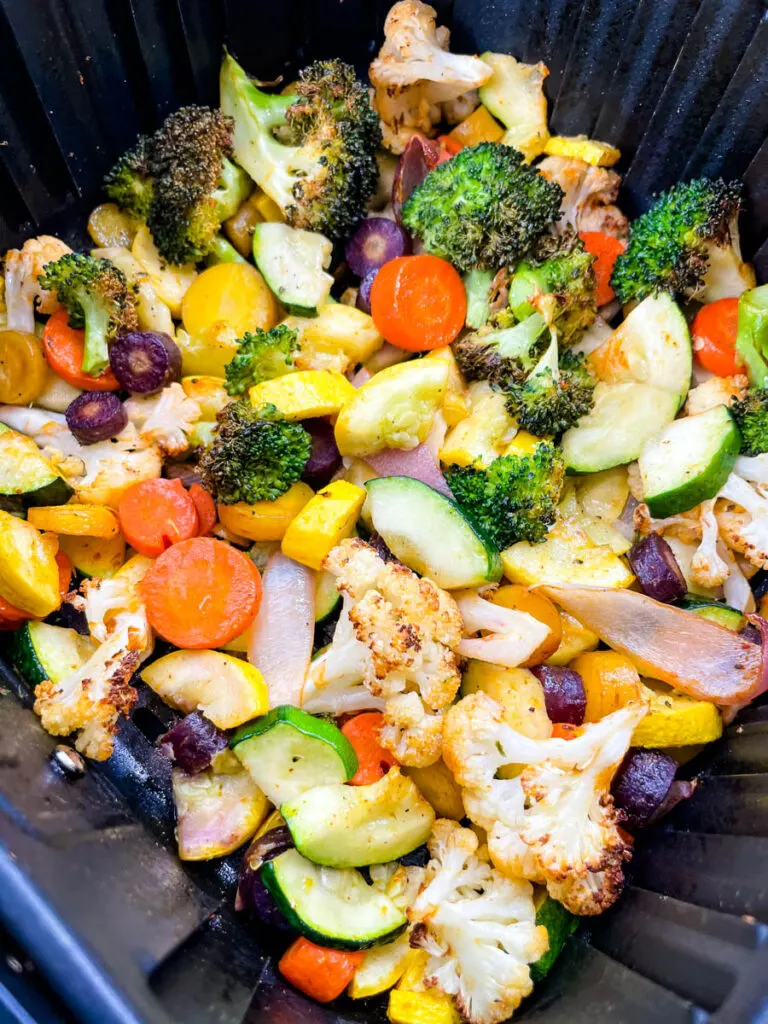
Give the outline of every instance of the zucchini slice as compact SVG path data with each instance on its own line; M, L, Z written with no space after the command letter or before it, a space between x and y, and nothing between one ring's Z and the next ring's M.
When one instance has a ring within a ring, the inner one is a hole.
M57 505L66 503L74 491L63 477L53 469L32 439L12 430L4 424L0 424L0 498L18 498L24 507Z
M354 869L338 870L321 867L304 858L297 850L289 850L261 866L261 878L276 904L291 926L308 939L323 946L340 949L358 950L391 941L406 928L406 915L397 908L389 897L367 884L362 875Z
M331 242L321 234L291 227L280 222L263 222L255 226L253 236L253 254L255 263L269 287L291 314L312 317L317 316L319 307L327 302L334 278L324 270L329 265L332 252Z
M319 571L316 576L315 603L315 624L323 623L331 617L339 606L342 599L336 585L336 579L332 574L325 571Z
M241 726L231 740L231 747L257 784L275 806L280 807L286 802L296 800L309 790L319 786L344 783L353 777L358 767L358 760L351 743L335 725L289 705L280 705L264 716Z
M35 686L47 679L56 684L60 683L79 669L95 650L95 645L88 637L82 636L73 629L55 626L39 621L29 621L13 634L11 645L11 659L18 672L28 684Z
M388 547L398 559L421 575L428 577L444 590L474 587L499 580L503 574L499 552L473 528L455 503L420 481L406 477L384 477L371 480L365 484L368 494L362 515L383 538Z

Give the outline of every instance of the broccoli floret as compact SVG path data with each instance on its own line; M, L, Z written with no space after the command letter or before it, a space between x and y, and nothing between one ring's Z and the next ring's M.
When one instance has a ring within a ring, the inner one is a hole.
M546 327L544 320L537 312L513 327L484 330L469 334L453 343L453 351L460 369L468 381L487 380L494 386L504 390L514 382L522 382L535 364L537 343Z
M559 185L548 181L534 168L527 165L518 151L506 145L486 142L464 149L453 158L435 168L413 192L402 208L403 225L421 239L426 251L446 259L461 271L477 268L494 270L516 262L528 255L537 240L559 216L563 192Z
M596 382L586 366L585 355L567 351L558 359L557 340L553 337L552 342L527 379L521 383L512 382L506 390L508 394L507 409L523 428L537 436L554 436L575 425L579 419L590 411L594 403L594 390Z
M170 263L177 264L199 261L210 252L222 222L233 215L250 190L251 184L246 174L231 161L233 122L219 111L202 106L191 105L174 112L151 137L143 137L132 151L121 159L105 180L106 192L120 205L146 220L161 256Z
M382 139L379 119L371 105L367 88L356 80L354 68L338 60L316 62L300 73L295 95L271 95L263 92L250 80L241 66L227 53L221 69L221 107L235 121L234 148L236 159L282 210L289 225L321 233L336 241L347 236L364 215L366 204L376 190L379 169L374 154Z
M294 369L294 355L299 350L298 331L281 324L274 327L267 331L257 328L255 332L247 332L238 342L238 352L231 362L225 366L226 381L225 386L228 393L234 396L243 395L251 387L263 381L278 377Z
M148 160L148 149L149 137L140 136L135 146L123 155L105 177L104 186L107 195L125 211L143 220L148 218L153 196L153 182Z
M559 340L566 344L577 340L594 321L597 313L595 273L593 269L594 257L587 252L581 240L573 231L564 236L546 236L537 247L536 259L518 265L511 281L509 293L509 304L514 314L521 320L535 312L539 312L550 327L556 328Z
M204 450L199 465L205 487L221 503L230 504L242 501L252 504L259 501L275 501L300 479L311 453L311 436L301 425L281 419L276 408L270 405L255 410L247 401L230 402L217 416L218 424L211 445Z
M54 292L68 311L70 326L80 329L85 328L85 339L82 372L96 376L105 369L109 361L109 345L118 334L138 329L135 295L122 271L108 260L70 253L46 265L39 280L41 286Z
M768 451L768 388L750 388L743 399L735 399L730 406L730 410L736 421L741 434L741 453L747 456L755 456Z
M457 502L468 519L501 551L517 541L541 542L556 519L556 509L563 483L564 467L562 454L552 443L542 441L529 456L508 455L497 458L485 469L452 466L446 469L446 478Z
M650 209L632 223L630 240L625 252L618 256L610 283L620 301L640 300L657 292L691 293L702 286L709 263L708 246L738 244L737 220L742 200L742 184L737 181L727 183L722 179L714 180L704 178L685 183L680 183L661 195Z

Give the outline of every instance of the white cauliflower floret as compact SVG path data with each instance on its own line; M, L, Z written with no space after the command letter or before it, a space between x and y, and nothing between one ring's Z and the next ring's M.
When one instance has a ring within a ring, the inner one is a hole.
M189 435L202 415L198 402L186 396L181 384L174 382L156 394L132 398L124 403L129 422L134 425L141 440L148 445L155 444L167 456L177 456L189 450Z
M734 466L734 472L743 479L754 483L763 484L768 483L768 453L762 453L755 456L738 456Z
M686 417L702 413L720 405L730 406L732 400L744 398L748 387L748 378L744 374L726 377L712 376L688 392L685 408ZM694 340L694 349L696 349L696 340Z
M462 619L454 600L428 579L422 579L401 564L385 563L371 547L358 539L348 539L332 550L325 561L325 568L336 576L338 588L345 598L332 643L324 655L311 664L302 696L302 706L314 712L328 707L337 712L371 707L370 697L385 702L385 725L381 735L382 742L405 765L423 766L439 759L442 720L439 713L452 702L460 684L456 653L462 634Z
M130 631L141 646L144 660L152 651L153 635L139 589L139 584L154 561L146 556L134 556L112 578L100 577L87 579L81 584L82 604L90 634L97 642L103 642L119 631Z
M86 446L80 445L68 428L63 414L33 408L13 406L0 406L0 421L34 439L50 462L67 480L74 489L77 501L88 504L100 504L116 507L122 492L132 484L161 476L163 461L159 448L141 440L131 423L116 438Z
M715 501L709 500L702 503L700 507L701 542L690 563L690 570L693 580L701 586L708 588L715 588L724 584L729 575L730 567L718 551L718 526L714 511Z
M6 253L4 267L7 316L6 328L31 333L35 330L35 306L40 313L51 314L60 307L55 294L41 288L38 279L46 264L55 261L72 251L65 243L53 236L43 235L36 238L27 239L20 250L12 249Z
M486 82L492 74L491 67L476 57L448 53L449 30L436 27L436 10L420 0L401 0L389 10L384 26L385 40L378 55L370 65L369 76L375 92L373 101L382 123L384 145L400 154L415 133L433 137L437 124L445 118L444 103L450 113L455 115L454 102Z
M461 640L457 650L462 657L514 668L527 661L546 639L550 631L546 625L527 613L503 607L482 598L473 591L462 591L454 596L464 621L465 632L470 635L483 631L485 636Z
M646 705L634 702L593 724L585 725L581 734L572 740L528 738L505 724L502 707L481 691L465 698L447 712L444 726L443 757L462 789L468 817L489 832L488 845L492 862L506 874L545 884L550 894L577 915L599 914L618 898L623 884L622 862L630 857L628 845L618 828L622 816L615 810L610 792L611 781L630 744L633 731L646 712ZM511 764L526 766L519 776L505 781L496 777L500 767Z
M533 988L529 966L543 955L549 946L546 928L536 925L532 886L527 881L505 877L477 855L479 842L475 833L450 820L440 819L435 824L429 844L431 859L427 866L423 888L407 913L412 926L411 945L425 949L429 956L423 983L454 997L462 1016L472 1024L498 1024L506 1020Z
M748 562L758 568L768 568L768 500L748 483L733 472L718 493L718 498L727 500L728 504L724 506L719 502L716 508L716 516L721 536L732 550L741 553Z
M642 502L634 508L633 523L635 531L642 536L646 536L651 533L674 537L687 544L696 544L701 540L702 532L702 527L700 519L700 505L682 513L661 519L652 518L646 504Z
M536 167L546 178L559 184L565 193L558 228L563 229L572 224L579 232L597 231L618 237L627 237L629 227L627 219L615 204L621 182L621 178L615 171L590 165L577 158L550 156L540 162Z

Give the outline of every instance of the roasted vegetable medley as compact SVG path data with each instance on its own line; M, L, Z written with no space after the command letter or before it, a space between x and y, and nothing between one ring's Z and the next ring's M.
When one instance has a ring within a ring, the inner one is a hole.
M549 135L544 67L503 54L455 55L433 9L418 0L393 5L366 83L339 59L312 63L288 83L265 85L225 53L219 107L186 106L123 155L105 177L105 198L87 221L93 249L78 253L54 236L32 238L4 255L0 341L0 631L44 729L98 762L112 757L118 727L147 687L174 712L175 724L158 742L171 762L180 859L204 861L242 851L236 907L250 925L269 929L284 978L315 1000L386 998L392 1024L497 1024L508 1019L549 971L582 917L601 914L621 896L625 866L642 831L694 792L693 752L722 735L723 722L764 691L768 552L768 292L739 253L740 183L704 179L677 183L631 224L621 211L620 152L604 140Z

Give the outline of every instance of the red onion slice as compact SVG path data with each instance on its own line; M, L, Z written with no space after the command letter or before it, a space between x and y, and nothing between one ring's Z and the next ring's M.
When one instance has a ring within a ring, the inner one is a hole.
M268 687L270 708L287 703L299 707L302 688L311 658L314 635L315 578L311 570L289 558L278 551L269 558L262 577L263 594L259 612L251 629L248 647L248 659L262 674Z
M438 461L427 443L423 443L408 451L396 449L387 449L365 459L380 476L404 476L419 480L445 496L452 499L452 493L440 469Z
M435 168L440 161L440 145L420 135L413 135L407 144L397 164L392 191L392 203L397 222L401 223L402 207L417 186L421 184L429 172Z
M694 613L656 601L642 594L626 590L544 585L541 590L613 649L628 656L642 674L662 681L693 697L723 705L740 705L753 699L768 687L768 672L766 664L766 623L758 615L749 617L763 632L764 643L760 649L745 638Z

